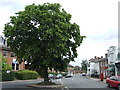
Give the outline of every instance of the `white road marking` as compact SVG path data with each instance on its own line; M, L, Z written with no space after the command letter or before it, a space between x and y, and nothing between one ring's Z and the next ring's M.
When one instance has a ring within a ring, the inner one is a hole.
M61 84L63 84L62 80L60 79Z
M69 90L68 86L67 88L66 86L65 89Z

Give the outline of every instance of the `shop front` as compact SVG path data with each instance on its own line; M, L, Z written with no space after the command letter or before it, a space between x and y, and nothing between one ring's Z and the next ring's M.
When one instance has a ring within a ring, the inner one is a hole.
M116 69L116 75L119 76L120 76L120 61L115 63Z
M108 71L108 76L115 76L115 65L113 64L109 64L108 66L107 73Z

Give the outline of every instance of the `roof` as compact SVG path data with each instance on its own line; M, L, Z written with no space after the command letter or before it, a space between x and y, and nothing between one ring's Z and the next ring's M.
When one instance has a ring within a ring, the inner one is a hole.
M66 66L71 67L75 67L69 64Z
M96 57L89 60L91 62L98 62L106 60L109 60L107 58L99 57L94 56Z
M10 47L8 47L5 45L0 45L0 49L3 50L10 50Z

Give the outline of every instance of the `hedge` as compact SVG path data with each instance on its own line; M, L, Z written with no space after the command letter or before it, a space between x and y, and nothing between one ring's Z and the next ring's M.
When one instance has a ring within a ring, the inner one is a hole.
M23 80L36 79L37 79L38 75L39 74L35 71L27 70L21 70L17 72L16 73L15 77L18 79Z
M69 73L66 72L64 73L60 73L64 76L65 76Z
M2 76L2 80L0 77L0 80L5 81L13 81L15 76L15 72L11 71L10 72L10 73L5 72L7 71L2 71L2 73L0 73L0 76Z

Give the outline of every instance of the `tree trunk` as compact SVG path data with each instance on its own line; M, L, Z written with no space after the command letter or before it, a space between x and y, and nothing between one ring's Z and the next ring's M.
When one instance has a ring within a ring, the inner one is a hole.
M44 67L44 83L47 84L50 82L48 76L48 67Z

